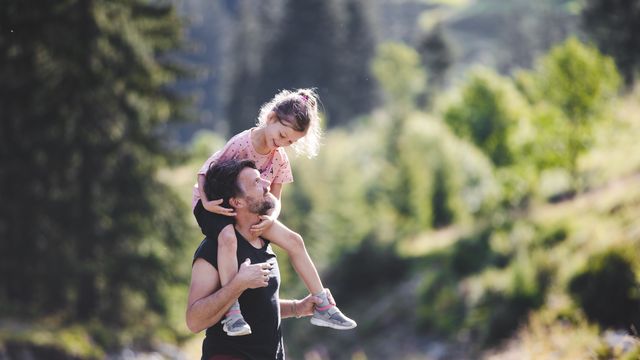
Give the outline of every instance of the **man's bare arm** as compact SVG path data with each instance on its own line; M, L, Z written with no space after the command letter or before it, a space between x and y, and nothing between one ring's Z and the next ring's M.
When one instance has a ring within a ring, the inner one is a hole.
M241 265L238 274L225 286L220 288L220 280L217 270L205 260L197 258L192 268L192 275L188 298L188 304L186 314L186 323L190 331L197 333L217 323L223 316L235 300L247 289L267 286L270 265L266 263L251 264L247 261Z
M310 295L308 295L301 300L288 300L280 299L281 318L295 317L298 318L313 315L313 311L316 305L322 304L322 300L318 297ZM329 290L330 289L325 289L330 303L335 305L335 302Z

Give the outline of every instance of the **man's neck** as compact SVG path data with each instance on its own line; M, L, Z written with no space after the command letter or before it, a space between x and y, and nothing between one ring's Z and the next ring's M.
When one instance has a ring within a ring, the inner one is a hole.
M254 234L250 231L250 227L260 222L260 218L257 214L247 213L237 213L236 218L236 222L235 227L238 232L248 241L252 243L258 240L259 236Z

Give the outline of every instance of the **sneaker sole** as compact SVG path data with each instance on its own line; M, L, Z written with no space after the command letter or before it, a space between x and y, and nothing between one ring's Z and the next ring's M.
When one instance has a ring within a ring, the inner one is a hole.
M247 330L244 330L236 332L230 332L225 330L225 333L229 336L241 336L248 335L252 333L250 329L245 329Z
M310 321L313 325L332 328L338 330L348 330L357 327L357 323L352 326L343 326L339 325L320 319L312 317Z

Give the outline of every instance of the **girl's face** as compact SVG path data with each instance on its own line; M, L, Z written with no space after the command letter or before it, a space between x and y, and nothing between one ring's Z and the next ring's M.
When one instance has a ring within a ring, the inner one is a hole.
M269 116L265 129L266 141L267 146L272 150L282 147L288 146L294 143L304 136L306 132L297 131L281 122L275 112L271 112Z

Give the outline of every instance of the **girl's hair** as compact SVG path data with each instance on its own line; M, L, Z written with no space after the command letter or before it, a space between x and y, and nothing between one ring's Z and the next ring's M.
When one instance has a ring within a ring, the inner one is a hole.
M317 155L322 133L318 108L318 97L314 89L298 89L293 91L287 90L283 90L276 94L272 100L264 104L260 109L257 124L260 128L266 126L269 113L274 111L282 124L291 128L297 131L302 131L307 133L303 137L291 145L297 154L301 154L311 158Z

